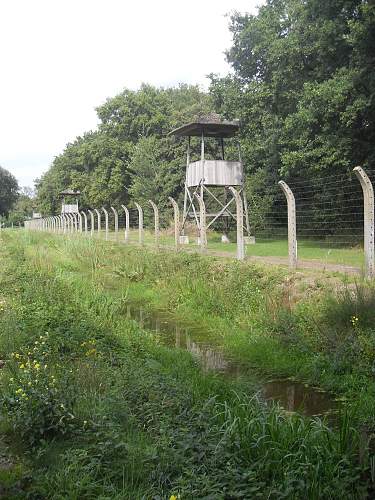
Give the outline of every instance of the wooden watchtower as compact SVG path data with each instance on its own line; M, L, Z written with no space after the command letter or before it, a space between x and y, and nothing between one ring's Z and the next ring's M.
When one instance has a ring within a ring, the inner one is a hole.
M243 222L245 233L250 237L250 231L247 202L244 187L244 175L239 142L237 140L236 155L239 158L235 161L226 159L225 148L225 142L235 136L239 128L239 121L222 120L219 115L213 114L207 116L201 116L192 122L174 130L169 134L179 137L188 136L183 216L180 234L184 235L184 228L188 220L195 220L198 230L200 225L199 216L199 211L196 207L195 195L198 194L204 202L206 207L207 229L217 222L221 222L223 232L222 241L228 241L227 236L230 220L236 221L236 208L235 199L228 187L232 187L238 190L242 198L244 209L244 218ZM198 137L200 141L200 156L192 159L191 142L191 137ZM218 156L221 158L207 159L208 147L212 156ZM233 154L233 143L231 150Z
M79 212L79 208L78 199L80 195L80 191L76 191L69 189L62 191L58 194L62 197L62 205L61 212L62 214L67 213L77 213ZM70 200L75 197L75 202L70 201L70 203L66 201L66 197L69 201Z

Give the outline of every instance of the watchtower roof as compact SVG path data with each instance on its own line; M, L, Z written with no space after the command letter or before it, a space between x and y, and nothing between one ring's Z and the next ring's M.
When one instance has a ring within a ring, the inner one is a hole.
M59 193L62 196L69 196L69 195L73 196L77 196L81 194L80 191L75 191L71 189L66 189L68 190L64 190Z
M221 117L215 113L212 114L198 117L192 122L171 131L168 135L183 136L201 136L202 134L207 137L227 138L232 137L236 134L239 128L239 121L237 120L230 121L221 119Z

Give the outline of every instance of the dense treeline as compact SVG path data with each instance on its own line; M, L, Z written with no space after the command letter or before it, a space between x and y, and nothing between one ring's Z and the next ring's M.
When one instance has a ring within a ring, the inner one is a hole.
M96 109L100 123L97 131L88 133L68 145L63 153L56 157L50 169L39 181L37 187L40 207L44 213L58 210L58 191L69 187L81 190L83 206L106 205L152 198L161 203L169 195L178 197L183 182L185 144L166 136L167 132L201 113L216 111L228 118L239 118L241 122L241 143L247 176L247 187L249 198L263 215L282 199L276 182L282 176L291 183L301 181L322 191L319 195L323 201L332 198L331 192L325 194L321 178L347 179L349 171L358 164L368 169L373 168L375 157L375 8L371 1L357 0L268 0L256 16L234 13L230 21L233 43L226 56L234 71L224 79L212 74L209 92L203 93L198 87L183 85L177 88L159 89L144 84L138 91L125 90ZM337 200L347 200L351 195L343 183L338 186ZM320 223L318 202L314 217Z

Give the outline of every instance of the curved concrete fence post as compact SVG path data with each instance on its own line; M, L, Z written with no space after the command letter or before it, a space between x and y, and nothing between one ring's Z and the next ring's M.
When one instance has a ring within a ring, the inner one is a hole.
M114 215L114 223L115 237L115 241L118 241L118 233L119 227L118 218L118 214L117 210L113 207L112 206L110 207Z
M77 215L79 223L78 226L80 234L81 233L83 232L83 223L82 216L80 212L78 212Z
M72 214L67 214L68 217L70 222L70 233L73 233L74 229L74 218Z
M97 230L98 236L100 236L101 230L101 216L100 212L96 209L93 210L96 212L98 218L97 225Z
M199 229L200 233L200 242L201 252L205 252L207 248L207 244L206 223L206 211L205 204L202 197L196 193L194 195L196 198L199 204L200 214L200 225Z
M70 226L71 220L68 214L63 215L65 216L66 220L66 233L70 233Z
M73 220L72 231L73 232L77 232L77 228L78 222L76 213L72 213L74 214L71 214Z
M103 213L104 211L105 219L105 238L106 242L108 240L109 226L109 221L108 212L103 206L102 209Z
M135 201L135 205L138 211L138 216L139 234L139 244L142 245L143 245L144 240L143 242L143 210L141 206L137 203Z
M125 226L124 239L126 244L129 240L129 238L130 232L129 234L130 225L130 221L129 212L128 208L124 205L121 205L122 209L123 208L125 215Z
M69 231L69 221L70 223L68 216L65 214L63 214L64 222L64 233L70 232Z
M244 233L243 219L244 217L244 209L242 199L238 191L234 187L229 187L229 189L233 195L235 199L236 204L237 234L237 260L244 260L245 256Z
M79 226L78 214L76 213L73 214L74 224L74 232L78 232Z
M88 230L88 227L87 216L85 212L83 211L81 211L82 217L83 215L84 225L84 232L87 237ZM81 233L82 231L82 224L81 226Z
M149 202L153 210L154 214L154 230L155 246L157 250L159 246L159 210L156 204L151 200L149 200Z
M66 233L66 220L64 214L61 214L61 231L63 234Z
M361 184L364 200L364 243L365 265L365 273L367 278L372 279L375 277L374 248L374 192L372 184L366 173L362 168L358 166L353 169Z
M90 236L93 237L95 228L95 220L93 212L94 211L88 210L88 212L90 215Z
M279 181L278 183L285 195L287 201L288 213L288 245L289 267L291 269L296 269L297 265L297 248L296 225L296 215L295 198L293 193L289 186L283 181Z
M177 252L179 249L180 226L180 213L179 208L177 203L172 197L168 197L168 199L172 205L174 213L174 226L175 244L175 248Z

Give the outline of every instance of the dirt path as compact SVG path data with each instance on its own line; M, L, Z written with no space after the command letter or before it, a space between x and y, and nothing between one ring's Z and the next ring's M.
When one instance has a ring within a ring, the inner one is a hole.
M297 269L307 269L330 272L338 272L343 274L356 275L361 275L362 271L359 267L355 267L342 264L338 264L323 262L316 260L299 259ZM248 256L244 259L249 263L253 262L270 265L288 267L288 257L264 256ZM213 255L219 257L231 258L231 259L235 258L234 253L219 251L209 250L205 253L208 255Z

